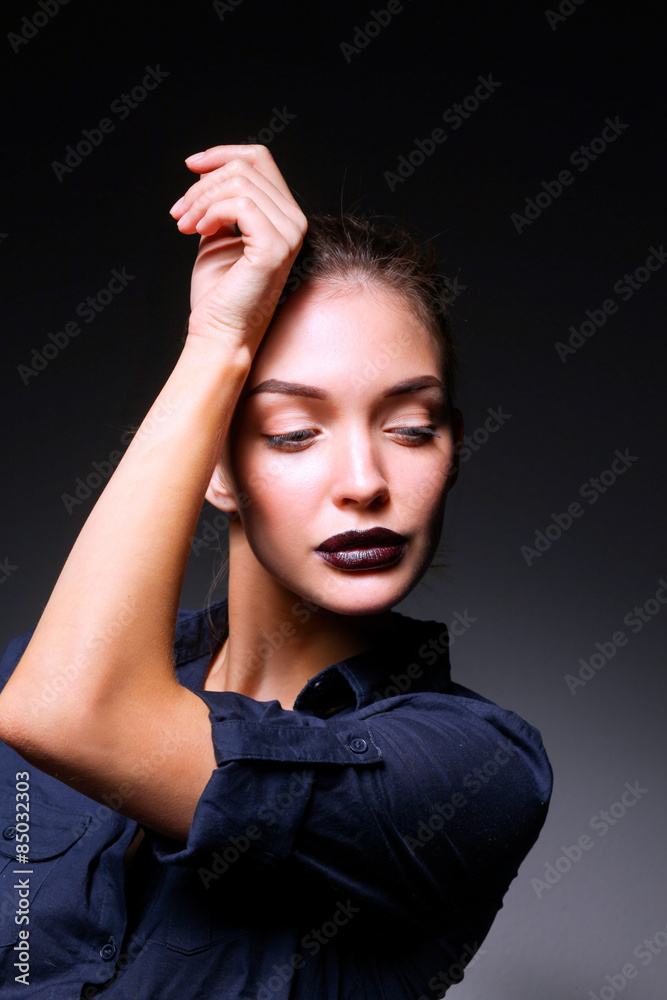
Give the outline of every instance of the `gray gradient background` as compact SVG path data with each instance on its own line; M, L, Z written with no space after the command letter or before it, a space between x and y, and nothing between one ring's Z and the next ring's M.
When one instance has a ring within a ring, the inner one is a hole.
M190 182L182 158L210 144L242 141L269 123L275 105L297 116L269 147L305 211L359 209L403 216L434 237L443 270L465 286L453 308L464 367L459 400L470 432L481 426L491 406L512 415L465 463L450 501L440 559L399 610L446 622L465 610L477 620L452 646L453 678L524 716L541 730L555 771L554 796L545 829L520 871L479 956L450 996L465 1000L591 1000L629 961L639 970L621 991L625 1000L663 1000L667 978L667 948L645 965L632 952L667 927L666 873L664 607L635 635L622 622L628 611L652 598L667 573L664 522L664 267L624 304L612 286L667 238L664 208L664 88L657 2L621 12L587 0L552 31L541 4L494 5L411 2L348 64L340 48L382 3L271 3L243 0L221 19L210 3L68 4L16 54L6 38L37 3L6 3L2 11L4 203L1 212L4 450L0 556L13 568L1 583L1 644L35 624L99 489L68 514L62 499L120 444L124 428L140 422L178 357L196 240L179 234L167 210ZM50 164L106 115L112 100L139 83L147 66L159 63L169 76L111 135L59 184ZM26 386L16 370L75 314L76 304L106 285L113 267L137 276L117 298ZM201 607L219 559L215 544L206 544L190 559L181 607ZM509 216L567 167L576 180L519 235ZM564 364L553 346L611 296L620 309ZM449 138L393 193L382 175L439 126ZM630 640L587 684L572 694L564 678L621 628ZM520 550L576 499L585 513L529 567ZM629 124L624 133L581 174L567 162L572 151L599 135L607 115ZM441 121L443 111L473 92L479 73L502 84L456 132ZM638 460L592 506L580 498L579 489L627 448ZM532 883L586 832L595 845L539 898ZM602 838L589 824L636 780L649 791ZM205 502L196 538L201 538L217 512Z

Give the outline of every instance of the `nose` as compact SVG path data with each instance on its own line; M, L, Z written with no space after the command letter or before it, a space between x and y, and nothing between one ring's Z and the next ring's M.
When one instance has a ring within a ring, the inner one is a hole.
M389 493L389 487L378 459L370 431L356 427L341 435L336 445L336 452L331 457L332 487L332 500L338 506L357 505L361 507L379 506L384 503Z

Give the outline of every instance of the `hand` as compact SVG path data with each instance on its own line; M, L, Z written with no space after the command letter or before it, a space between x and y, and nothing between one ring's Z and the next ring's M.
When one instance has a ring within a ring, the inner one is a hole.
M234 348L247 347L254 353L271 319L293 262L300 248L307 229L307 219L297 204L266 145L225 145L212 148L185 160L189 169L200 174L200 178L170 210L182 233L199 233L202 237L192 275L190 320L188 338L211 339ZM234 231L237 224L240 236Z

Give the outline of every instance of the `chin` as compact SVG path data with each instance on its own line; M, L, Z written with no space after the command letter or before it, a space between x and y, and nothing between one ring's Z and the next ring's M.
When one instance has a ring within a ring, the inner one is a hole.
M361 580L362 573L341 573L334 589L323 586L308 587L307 600L331 612L351 616L365 616L381 614L390 610L404 599L415 586L416 581L380 579L388 572L383 570L383 574L372 574L368 572L364 574L365 579Z

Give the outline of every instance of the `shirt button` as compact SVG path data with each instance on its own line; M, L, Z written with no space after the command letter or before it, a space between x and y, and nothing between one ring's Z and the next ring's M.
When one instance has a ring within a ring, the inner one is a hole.
M349 745L351 750L356 753L362 753L366 751L368 747L367 743L364 739L360 738L355 738L351 740Z
M3 831L3 838L10 840L15 838L16 834L16 828L12 826L7 826Z
M100 956L106 961L113 959L116 954L116 946L112 941L108 941L100 950Z

